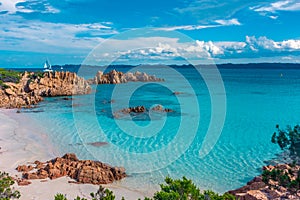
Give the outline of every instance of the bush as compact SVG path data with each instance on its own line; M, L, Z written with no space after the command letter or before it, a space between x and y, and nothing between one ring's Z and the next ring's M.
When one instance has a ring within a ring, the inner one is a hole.
M153 199L156 200L204 200L208 199L213 200L235 200L234 196L227 193L220 195L212 191L208 190L201 193L200 189L195 186L195 184L193 184L191 180L190 180L185 177L181 180L180 179L176 180L170 179L172 178L167 177L165 180L166 184L162 184L160 185L161 189L161 191L155 193Z
M289 151L291 156L295 158L296 158L300 156L300 126L298 125L294 126L294 128L290 128L292 127L288 125L286 129L280 129L279 125L276 125L276 127L277 131L273 133L273 135L271 139L271 142L275 144L278 144L281 149L283 150L287 150Z
M288 189L292 192L294 191L295 192L299 190L300 188L300 170L297 171L297 175L295 179L293 180L290 178L288 173L283 170L275 169L271 170L273 171L265 170L264 170L262 174L262 178L263 182L271 187L277 187L282 186ZM272 180L273 184L270 184L270 180ZM274 185L274 182L275 180L276 185ZM293 176L293 173L292 174Z
M0 68L0 80L4 82L8 82L19 83L21 77L21 73L16 71L10 70L8 70Z
M112 191L109 190L104 188L101 186L99 186L99 188L96 193L91 193L90 195L92 198L92 200L114 200L115 198L115 196L114 196ZM58 193L60 194L55 195L55 199L53 200L68 200L65 195ZM87 200L87 199L79 197L78 195L75 200Z
M44 76L44 72L38 71L36 72L35 72L30 75L29 74L29 79L32 80L34 80L38 78L43 78Z
M0 80L0 89L5 89L9 88L9 86L5 84L4 84L2 80Z
M21 196L19 191L14 191L14 189L10 187L14 184L14 183L13 179L7 174L9 173L1 172L0 173L0 200L6 200L15 199L19 199L20 197Z

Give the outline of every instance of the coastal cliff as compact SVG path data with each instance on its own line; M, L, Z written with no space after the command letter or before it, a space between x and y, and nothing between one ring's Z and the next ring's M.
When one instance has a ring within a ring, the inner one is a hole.
M19 81L11 82L5 82L2 84L6 87L0 87L0 107L7 108L13 108L28 107L34 105L43 100L43 97L66 96L75 95L86 94L91 92L91 87L84 78L78 76L74 73L68 72L51 72L40 74L32 72L30 73L26 72L19 75Z
M149 75L143 72L138 72L138 71L133 73L129 72L125 73L119 71L113 70L105 74L101 71L98 71L96 75L93 79L89 79L88 82L88 83L93 84L117 84L131 82L159 82L164 81L164 79L158 78L153 75Z

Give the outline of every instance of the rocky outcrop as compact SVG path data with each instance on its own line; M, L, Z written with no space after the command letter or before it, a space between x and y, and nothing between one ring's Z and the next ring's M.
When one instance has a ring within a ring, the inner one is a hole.
M44 73L42 77L35 76L34 72L30 73L25 72L22 76L19 83L5 82L5 84L9 87L5 89L0 89L0 107L9 108L16 108L25 107L29 106L34 105L43 100L43 97L64 96L77 95L82 94L86 94L91 92L91 88L85 79L78 76L74 73L68 72L62 72Z
M34 166L21 166L17 167L18 172L23 172L23 176L22 182L25 183L29 183L23 180L38 179L44 179L48 178L53 179L59 178L64 176L68 176L76 181L73 182L76 183L103 184L107 184L120 179L126 177L125 169L121 167L113 167L98 161L84 160L79 160L75 154L66 154L62 157L58 157L52 160L43 163L39 161L35 161ZM33 170L27 170L32 168Z
M131 72L125 73L114 70L111 71L105 74L101 71L98 71L96 75L93 79L89 79L88 82L91 84L117 84L131 82L159 82L164 81L164 79L158 78L152 75L148 75L148 74L142 72L138 72L132 73Z
M125 108L116 112L114 112L113 117L116 118L121 118L126 115L129 114L134 114L149 113L150 110L156 112L163 112L167 113L174 112L174 110L167 108L165 108L161 105L157 105L153 107L149 109L148 109L144 106L140 106Z
M156 106L151 108L151 110L159 112L165 112L169 113L170 112L174 112L174 110L167 108L163 108L163 106L162 105L158 105Z
M286 186L282 186L278 181L272 180L272 178L268 178L264 180L263 175L256 177L252 180L247 183L247 185L235 190L229 191L229 193L235 195L237 199L244 200L279 200L286 199L299 200L300 196L299 185L296 189L289 186L287 182ZM290 180L291 182L296 180L298 177L298 173L300 169L300 166L294 165L296 166L291 166L287 164L282 164L274 166L266 166L262 169L271 172L272 176L281 176L278 174L282 174Z
M125 108L119 111L120 112L125 113L123 114L136 113L143 113L147 111L147 109L143 106L135 106L137 107L133 107Z

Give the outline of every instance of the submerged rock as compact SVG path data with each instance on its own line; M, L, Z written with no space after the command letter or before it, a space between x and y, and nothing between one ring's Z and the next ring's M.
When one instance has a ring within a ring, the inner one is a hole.
M167 108L163 108L163 106L162 105L158 105L154 107L150 110L161 112L174 112L174 110Z
M148 115L150 110L155 112L159 112L163 113L164 112L166 113L175 112L174 110L167 108L165 108L161 105L157 105L148 110L145 106L140 106L125 108L116 112L113 113L113 117L116 118L120 118L124 117L129 114L135 114L133 115L143 114L143 113Z

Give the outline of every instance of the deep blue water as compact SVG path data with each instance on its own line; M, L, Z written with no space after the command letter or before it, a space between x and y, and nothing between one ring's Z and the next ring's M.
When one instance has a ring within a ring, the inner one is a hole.
M81 159L95 159L115 165L125 167L130 176L117 184L145 192L157 188L158 184L168 175L174 178L185 176L192 179L200 188L224 192L241 186L258 174L265 161L272 159L281 150L269 141L276 125L294 125L299 123L300 105L300 69L266 68L220 68L220 72L223 82L218 81L214 70L203 70L201 68L185 67L168 68L146 67L142 70L165 79L165 82L151 83L129 83L117 85L103 85L93 86L93 93L89 95L75 96L69 102L61 97L49 98L30 111L44 111L42 112L23 112L32 117L44 126L54 145L61 154L68 152L76 152ZM156 104L160 104L175 111L171 113L159 113L151 112L144 114L127 115L114 118L113 113L126 107L143 105L149 109ZM78 73L85 77L92 77L97 68L81 68ZM95 147L89 143L107 141L107 145ZM224 114L225 119L223 128L219 135L218 129ZM117 69L126 72L132 67L123 67ZM200 151L201 147L209 154L203 156ZM207 144L215 144L210 152ZM182 93L178 95L173 95L174 90ZM222 105L226 106L224 111Z

